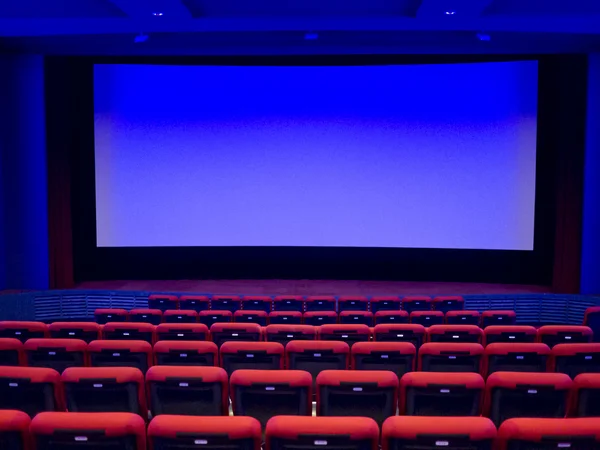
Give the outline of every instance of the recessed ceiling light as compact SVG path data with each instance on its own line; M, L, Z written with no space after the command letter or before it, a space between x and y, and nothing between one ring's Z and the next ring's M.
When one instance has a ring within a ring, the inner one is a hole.
M456 11L447 11L446 10L445 15L455 15L456 13Z
M158 16L163 16L163 13L161 12L153 12L152 15L155 16L160 17Z

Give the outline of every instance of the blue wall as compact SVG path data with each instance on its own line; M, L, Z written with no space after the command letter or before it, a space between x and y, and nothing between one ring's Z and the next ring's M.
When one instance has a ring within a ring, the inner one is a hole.
M3 243L0 249L0 289L48 289L49 266L48 255L48 227L44 80L44 57L34 55L11 55L0 57L0 239Z

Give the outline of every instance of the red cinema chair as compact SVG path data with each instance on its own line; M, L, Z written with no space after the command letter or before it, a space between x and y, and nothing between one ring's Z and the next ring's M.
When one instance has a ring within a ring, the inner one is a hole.
M549 371L554 372L564 373L573 378L583 373L600 373L600 343L584 343L582 344L558 344L552 347L549 367Z
M320 341L305 340L301 341L289 341L285 348L286 356L286 367L291 370L303 370L309 372L315 381L319 373L324 370L344 370L349 368L349 361L350 349L348 343L337 341Z
M159 309L132 309L129 313L129 320L132 322L138 322L149 323L155 325L157 325L161 323L163 319L163 312Z
M6 367L0 369L0 410L17 410L25 412L31 417L43 411L59 411L64 409L63 393L61 387L60 374L53 369L32 367Z
M0 338L0 366L26 366L26 359L24 358L23 347L23 343L17 339L11 338Z
M49 336L48 326L44 323L40 322L26 321L0 321L0 338L14 338L19 340L24 343L29 339L36 338L45 338Z
M213 295L211 299L211 310L229 311L232 313L242 308L242 301L240 296L234 295Z
M223 343L231 341L260 341L262 336L261 331L261 326L257 324L245 323L216 323L211 326L210 329L212 340L220 347Z
M375 371L327 370L320 373L317 377L317 416L355 416L370 417L380 424L387 418L396 414L399 382L397 377L392 371Z
M155 450L191 450L198 449L200 445L203 450L261 450L262 436L260 423L254 418L250 417L221 416L205 417L200 417L173 415L162 415L153 418L148 427L148 438L150 449Z
M427 343L420 346L418 357L418 370L429 372L473 372L480 373L484 348L480 344L472 343Z
M208 296L185 295L180 297L179 301L179 305L180 309L185 310L193 310L197 312L205 311L210 309L210 300Z
M125 412L137 414L147 419L147 411L144 381L144 375L139 369L131 367L97 367L79 368L73 367L65 370L61 377L64 388L67 410L71 412Z
M447 373L425 372L412 372L404 375L400 381L400 399L399 410L401 415L430 416L479 416L481 412L485 383L481 375L476 373Z
M0 410L0 447L4 450L26 450L30 449L30 435L29 431L30 425L30 417L22 411L10 410Z
M44 367L53 369L60 373L69 367L83 367L88 365L87 343L79 339L53 339L30 339L22 345L24 351L28 366L33 367Z
M452 342L475 343L481 344L483 336L483 332L482 329L474 325L432 325L427 330L427 338L428 342Z
M244 296L242 299L242 309L247 310L260 311L268 313L271 312L273 299L269 296Z
M317 331L316 327L305 325L268 325L266 328L265 337L267 341L274 342L278 342L285 346L289 341L296 340L315 340L316 338Z
M87 349L89 356L90 366L95 367L134 367L145 373L152 364L153 360L152 353L152 347L147 341L129 341L107 340L100 340L89 343Z
M271 417L282 415L301 415L308 416L312 415L312 388L313 382L311 374L305 371L291 370L237 370L231 375L230 382L233 414L237 416L250 416L258 419L263 428Z
M373 314L375 314L381 311L399 311L401 308L401 302L399 296L375 296L370 299L370 309Z
M418 349L424 341L426 336L426 329L422 325L416 324L379 324L374 327L373 335L375 341L400 342L410 342Z
M146 375L146 379L150 410L153 417L164 414L173 415L214 416L228 415L228 376L221 367L197 366L153 366Z
M470 310L451 310L445 313L445 323L449 325L475 325L479 326L480 322L480 314L478 311Z
M433 298L431 302L433 309L447 313L448 311L459 310L464 310L464 304L465 302L463 296L438 296Z
M487 345L495 343L532 343L536 342L537 330L534 326L516 325L503 326L499 325L492 325L484 328L484 345Z
M80 339L88 343L101 338L101 329L99 324L94 322L55 322L48 325L49 333L51 338L68 339Z
M509 310L490 310L484 311L481 315L481 328L485 329L487 326L494 325L515 325L516 321L516 312Z
M218 356L218 348L215 343L208 341L159 341L154 346L155 365L178 366L218 366L219 361Z
M371 334L370 328L366 325L352 325L340 324L338 325L322 325L319 331L319 336L320 340L330 340L347 342L350 347L357 342L365 342L370 340Z
M268 317L268 313L264 311L256 310L239 310L234 313L234 322L241 323L254 323L263 326L267 326Z
M273 311L289 311L304 312L304 296L286 295L281 295L277 296L273 299Z
M34 448L38 450L96 450L103 449L136 450L146 450L146 429L145 422L139 415L119 412L101 413L51 412L46 412L38 415L32 420L30 429L34 443Z
M485 347L483 366L482 373L487 376L495 372L546 372L550 355L550 349L547 345L538 343L494 343Z
M312 311L303 313L303 323L307 325L314 326L319 326L329 324L336 324L338 321L338 314L334 311Z
M414 345L408 342L358 342L351 347L352 368L356 370L388 370L393 372L400 378L406 373L414 370L416 361L416 349Z
M497 450L551 449L561 449L580 450L595 449L600 447L600 418L571 418L567 419L553 418L516 418L507 420L499 427L496 445Z
M593 338L593 333L592 329L586 326L553 325L541 326L537 331L537 341L547 345L551 348L558 344L591 343Z
M198 322L198 313L194 310L166 310L163 314L163 321L166 323L194 323Z
M600 306L590 307L585 310L583 325L589 327L593 330L594 336L594 342L600 342Z
M287 416L276 416L267 423L265 437L266 441L265 450L288 450L292 449L313 450L320 450L326 445L341 450L379 450L379 428L375 420L365 417L322 417Z
M205 324L199 323L163 323L156 327L156 341L167 340L200 341L204 341L209 339L209 329Z
M361 296L340 296L338 299L338 312L351 311L369 311L369 302L367 297Z
M148 307L151 309L158 309L162 311L178 309L178 297L174 295L159 294L149 295L148 302Z
M282 344L275 342L242 342L230 341L221 345L220 350L221 365L230 376L235 370L244 369L267 370L276 370L283 369L284 357L284 348Z
M596 373L584 373L575 377L573 381L570 416L575 417L600 417L600 374Z
M369 327L373 325L373 313L366 311L342 311L339 315L339 324L363 324L369 326Z
M198 315L198 321L203 324L210 328L213 324L218 323L225 323L232 322L233 318L233 314L231 311L217 310L212 310L208 311L201 311Z
M430 417L408 416L391 417L384 422L382 429L382 450L410 450L414 449L427 450L434 450L442 447L450 449L488 450L493 448L493 444L497 434L496 427L488 418L480 417Z
M127 321L128 317L128 311L124 309L111 308L105 309L96 309L94 314L96 323L103 325L110 322L123 322Z
M395 323L400 324L409 323L409 315L406 311L398 310L382 310L374 313L374 321L375 325L389 323Z
M102 335L105 340L141 340L153 344L155 339L155 326L147 323L131 322L122 323L118 322L110 322L105 324L102 330Z
M302 313L297 311L274 311L269 313L269 323L272 325L298 325L302 323Z
M444 313L440 311L414 311L410 313L410 323L423 325L423 326L427 327L435 325L440 325L444 323Z
M559 418L565 417L568 410L570 392L573 382L567 375L555 373L496 372L487 377L483 414L491 419L497 426L508 419L519 417Z
M332 311L337 312L336 297L328 294L323 296L308 296L305 301L305 312L320 311Z
M410 314L415 311L427 311L431 310L431 297L427 296L406 296L401 299L401 303L402 309L406 311Z

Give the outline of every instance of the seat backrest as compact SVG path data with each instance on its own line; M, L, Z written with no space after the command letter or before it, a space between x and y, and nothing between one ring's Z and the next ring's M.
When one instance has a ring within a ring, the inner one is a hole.
M320 326L330 324L334 324L338 323L338 313L334 311L309 311L304 313L303 314L303 323L307 325L316 326Z
M163 340L156 343L153 348L154 354L154 363L157 365L182 366L192 365L203 366L218 366L219 362L218 355L218 347L214 342L208 341L175 341Z
M406 296L401 299L402 309L406 311L410 314L414 311L426 311L431 310L431 297L427 296Z
M264 311L258 310L239 310L234 313L234 322L245 323L254 323L258 324L262 326L266 326L268 319L268 313Z
M19 340L23 343L32 338L45 338L49 336L48 326L44 322L24 321L0 321L0 338L14 338Z
M148 307L151 309L158 309L162 311L177 309L179 308L177 295L159 294L154 294L149 296L148 301Z
M156 326L156 341L169 340L207 340L209 337L209 329L204 323L163 323Z
M385 310L397 311L401 309L401 302L399 296L375 296L370 298L370 309L373 314L375 314L380 311L387 311Z
M428 342L455 342L478 343L482 342L483 333L482 329L475 325L432 325L427 330L427 338Z
M264 342L252 341L248 342L238 341L230 341L222 344L220 348L220 364L230 376L235 370L242 369L274 370L283 369L284 365L284 346L277 342Z
M547 345L538 343L494 343L486 346L485 349L482 371L483 376L488 376L492 373L501 371L520 372L543 372L547 371L550 354L550 349Z
M484 330L484 345L487 345L495 343L531 343L536 342L537 330L534 326L516 325L489 325Z
M153 363L152 350L152 345L145 341L137 341L101 340L88 343L89 362L92 367L134 367L145 373Z
M369 311L369 301L367 297L363 296L340 296L338 299L338 312L349 311Z
M0 371L0 410L17 410L25 412L31 417L43 411L60 411L64 409L64 401L61 383L60 374L55 369L34 367L3 367Z
M273 299L269 296L244 296L242 299L242 309L247 310L262 311L268 313L272 310L272 305Z
M426 343L421 346L419 350L418 365L418 370L422 371L445 372L473 372L480 373L483 353L484 349L482 345L474 343Z
M242 305L242 301L241 296L235 295L213 295L211 299L211 309L216 310L226 310L232 312L232 313L240 309Z
M26 366L26 360L24 357L23 348L23 344L20 340L13 338L0 338L0 366Z
M231 311L223 310L208 310L204 311L200 311L198 314L198 321L203 324L210 328L213 324L218 323L223 323L232 322L233 318L233 314Z
M55 338L81 339L88 343L101 338L101 329L99 324L94 322L54 322L48 325L50 337Z
M445 316L442 311L422 311L418 310L410 313L410 323L420 324L426 327L443 324Z
M339 313L339 324L363 324L369 326L373 326L373 313L366 311L351 311L347 310Z
M464 310L464 298L461 296L437 296L432 299L432 305L433 309L444 312L445 313L452 310Z
M155 340L155 332L156 326L148 323L132 322L109 322L104 325L102 329L102 335L104 340L142 340L147 342L153 344Z
M348 369L349 365L350 347L346 342L338 341L295 340L287 343L285 348L286 356L286 368L294 370L304 370L309 372L313 377L315 381L317 376L322 370L343 370Z
M0 410L0 447L4 450L29 450L30 446L30 435L29 431L30 423L30 417L25 413L21 411L11 410Z
M273 300L273 311L291 311L304 312L304 297L302 296L292 295L288 296L285 295L281 296L276 296Z
M335 296L327 295L321 296L308 296L305 301L305 311L332 311L337 312L337 307L336 300Z
M416 348L412 343L406 342L357 342L351 347L352 368L355 370L389 370L393 372L400 378L406 373L414 370L416 363Z
M319 338L322 340L333 340L347 342L350 347L356 342L370 341L371 335L371 330L367 325L361 324L356 325L348 324L332 324L330 325L322 325L319 331Z
M302 313L298 311L273 311L269 313L269 323L272 325L283 325L287 324L294 325L298 325L302 323Z
M398 323L400 324L405 323L409 323L409 315L406 311L398 310L379 310L374 315L374 324L393 323Z
M594 335L594 342L600 342L600 305L595 307L590 307L586 309L584 316L583 325L590 327L593 331Z
M210 309L210 300L208 296L203 296L188 295L184 296L181 296L179 300L179 305L180 309L187 310L194 310L198 312Z
M564 373L573 378L582 373L600 373L600 343L578 343L573 344L557 344L552 348L548 370L550 371Z
M198 322L198 313L194 310L174 310L170 309L163 312L163 321L166 323L194 323Z
M163 319L163 312L159 309L132 309L129 313L129 320L133 322L142 322L157 325L161 323Z
M592 329L586 326L560 325L548 325L540 327L537 331L537 340L547 345L551 348L558 344L579 343L591 343L593 338L593 333Z
M379 324L374 327L373 333L375 341L394 341L411 342L418 349L426 338L426 330L424 326L419 324Z
M583 373L574 377L573 384L570 417L600 417L600 373Z
M128 320L128 311L124 309L108 308L101 308L95 310L94 314L95 320L97 323L102 325L111 322L124 322Z
M280 325L276 324L274 325L267 325L265 332L265 340L272 342L278 342L284 345L293 340L315 340L317 333L317 328L309 325Z
M445 323L448 324L477 325L481 324L480 323L480 312L473 310L451 310L446 312L445 317Z
M85 341L78 339L57 339L49 338L47 339L29 339L23 346L28 366L33 367L45 367L54 369L60 373L68 367L83 367L88 365L88 353L87 349L88 345Z
M516 322L516 312L509 310L490 310L484 311L481 315L481 326L484 330L487 326L494 325L514 325Z
M250 323L215 323L210 328L211 339L220 347L224 343L230 341L259 341L261 338L261 325Z

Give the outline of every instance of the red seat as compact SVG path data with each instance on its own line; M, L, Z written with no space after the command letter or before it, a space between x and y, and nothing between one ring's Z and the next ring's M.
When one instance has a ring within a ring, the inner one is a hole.
M94 313L95 321L99 324L105 324L111 322L123 322L127 321L128 317L128 311L124 309L110 308L105 308L103 309L96 309Z
M363 324L369 326L373 326L373 313L366 311L342 311L339 315L339 324Z
M180 366L218 366L219 361L218 356L218 347L214 342L206 341L159 341L154 346L155 365Z
M232 312L232 313L240 309L241 309L242 303L241 297L237 295L213 295L211 299L211 309L216 310L224 310Z
M48 326L44 323L31 321L0 321L0 338L14 338L20 340L21 342L25 342L29 339L34 338L45 338L49 336Z
M434 450L442 446L453 449L488 450L492 448L497 433L494 425L488 418L480 417L440 417L399 416L391 417L384 422L382 429L382 450L407 450L411 449Z
M80 339L88 343L101 338L101 329L99 324L94 322L55 322L48 325L50 337L57 338Z
M53 369L60 373L68 367L82 367L88 365L87 343L79 339L53 339L29 339L23 346L23 350L27 361L27 365L31 367L45 367Z
M494 325L515 325L516 321L516 312L509 310L490 310L484 311L481 315L481 327L485 329L487 326Z
M296 295L282 295L276 296L273 300L273 311L291 311L304 312L304 297Z
M158 294L154 294L149 296L148 301L148 307L151 309L158 309L162 311L178 309L178 297L175 295Z
M589 327L593 330L594 336L594 342L600 342L600 305L595 307L590 307L586 309L584 316L583 325Z
M571 410L568 414L573 417L600 417L600 373L582 373L574 378L573 385L571 403Z
M302 323L302 313L298 311L273 311L269 313L269 323L272 325L276 325L280 324L285 325L285 324L294 325L298 325Z
M102 334L105 340L142 340L152 344L155 339L155 326L147 323L131 322L122 323L120 322L110 322L103 325Z
M29 431L30 423L30 417L22 411L10 410L0 410L0 447L4 450L30 450L30 435Z
M483 362L482 373L487 376L495 372L543 372L547 371L548 363L550 356L550 349L547 345L538 343L494 343L485 347L484 360Z
M211 310L207 311L201 311L198 315L198 321L203 324L210 328L213 324L218 323L223 323L232 322L233 318L233 314L231 311L221 310Z
M228 415L228 379L227 374L221 367L199 366L154 366L146 373L146 379L150 410L153 416L165 414L174 415L213 416Z
M387 371L362 371L340 370L324 370L317 377L317 416L357 416L370 417L380 424L388 417L395 415L397 406L399 380L393 372Z
M307 325L315 326L319 326L329 324L336 324L338 321L338 314L334 311L311 311L303 313L303 323Z
M352 368L356 370L388 370L394 372L399 378L406 373L414 370L416 361L416 348L412 343L406 342L357 342L351 347Z
M258 419L263 428L271 417L282 415L312 415L312 386L313 382L311 374L305 371L293 370L237 370L231 376L230 380L233 415L250 416Z
M410 323L416 324L420 324L426 327L436 325L440 325L444 323L444 313L440 311L414 311L410 313Z
M375 325L379 324L390 323L398 323L400 324L405 323L409 323L409 315L406 311L398 310L380 310L374 314L374 319Z
M166 323L194 323L198 322L198 313L194 310L165 310L163 316L163 321Z
M573 378L582 373L600 373L600 343L586 343L576 344L557 344L552 349L548 371L564 373Z
M493 343L531 343L536 342L537 330L534 326L516 325L510 325L506 326L498 325L492 325L484 328L484 342L486 346Z
M207 326L201 323L163 323L156 327L156 341L167 340L203 341L209 339L209 330Z
M350 347L356 342L370 341L371 331L367 325L352 325L340 324L338 325L322 325L319 331L319 338L322 340L333 340L346 342Z
M572 380L565 374L553 373L494 372L487 379L483 415L489 417L498 427L504 420L519 417L561 418L566 416L570 390L573 384Z
M26 366L26 360L24 357L23 348L23 344L20 340L12 338L0 338L0 366Z
M265 436L266 441L265 450L287 450L291 449L314 450L322 449L326 445L333 445L336 449L351 450L379 450L379 428L374 420L366 417L316 417L294 416L278 416L270 420L267 425Z
M414 311L427 311L431 310L431 297L427 296L418 296L404 296L401 300L402 309L406 311L410 314Z
M427 340L430 342L453 342L480 343L482 342L483 333L482 329L474 325L433 325L427 329Z
M367 297L363 296L340 296L338 299L338 312L349 311L369 311L369 302Z
M581 343L592 343L593 333L592 329L586 326L553 325L541 326L537 331L537 340L547 345L551 348L558 344Z
M283 345L277 342L248 342L230 341L221 345L220 350L220 364L230 376L236 370L243 369L272 370L283 369L284 359L284 349Z
M451 310L446 312L445 317L445 323L451 325L451 324L472 325L480 325L480 314L478 311L470 310Z
M600 447L600 418L572 418L568 419L552 418L517 418L507 420L499 427L496 446L497 450L526 449L557 449L566 448L574 450L593 449Z
M481 412L485 383L481 375L476 373L447 373L425 372L412 372L404 375L400 381L400 399L399 410L401 415L430 416L479 416Z
M183 310L193 310L197 312L208 310L210 309L210 300L208 296L185 295L180 297L179 302L179 308Z
M225 342L232 341L261 341L261 328L259 324L243 323L215 323L210 327L210 331L212 339L219 347Z
M25 411L31 418L42 411L59 411L64 410L63 394L60 381L60 374L53 369L32 367L6 367L0 369L0 409Z
M380 324L375 326L373 332L375 341L385 341L408 342L412 343L418 349L424 341L426 334L426 329L422 325L416 324Z
M418 370L430 372L473 372L480 373L484 348L480 344L472 343L426 343L421 346L419 350L418 361Z
M244 296L242 299L242 309L247 310L260 311L268 313L272 311L272 298L269 296Z
M91 367L135 367L145 373L152 364L153 360L152 355L152 347L147 341L137 341L101 340L93 341L88 345L89 358Z
M373 314L375 314L380 311L386 311L388 310L393 311L397 311L401 309L401 302L399 296L375 296L370 298L370 309Z
M433 309L446 313L452 310L464 310L464 305L465 301L462 296L438 296L433 298L431 302Z
M163 312L159 309L132 309L129 313L129 320L133 322L140 322L154 324L152 325L157 325L161 323L163 318Z
M57 450L62 449L77 450L109 448L133 450L146 450L146 429L144 421L141 417L135 414L114 412L105 413L46 412L38 415L32 420L30 429L34 442L34 448L41 450Z
M293 370L304 370L312 374L314 380L321 371L333 369L344 370L349 368L349 362L350 348L346 342L334 341L314 341L310 340L298 341L289 341L285 348L286 356L286 368Z
M305 301L305 312L318 311L332 311L336 312L337 310L336 300L335 296L329 295L324 295L320 296L308 296Z
M64 387L67 410L71 412L125 412L137 414L147 419L147 411L144 380L144 375L139 369L132 367L97 367L79 368L73 367L65 370L61 377Z
M240 323L253 323L258 324L262 326L266 326L268 318L268 313L264 311L256 310L239 310L234 313L234 321Z
M305 325L270 325L266 327L265 337L267 341L274 342L278 342L284 345L293 340L315 340L317 331L316 327Z
M198 417L174 415L162 415L153 418L148 427L148 439L151 450L188 450L197 449L200 445L203 450L261 450L262 435L260 423L255 419L251 417L219 416L211 417Z

